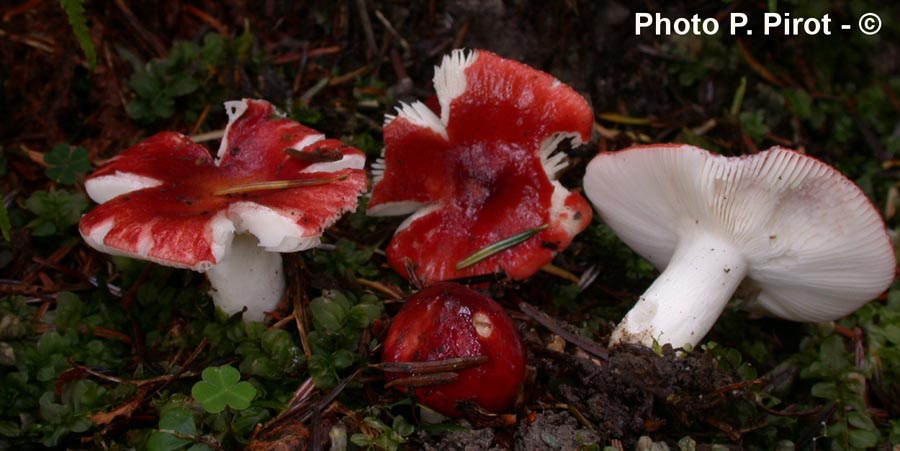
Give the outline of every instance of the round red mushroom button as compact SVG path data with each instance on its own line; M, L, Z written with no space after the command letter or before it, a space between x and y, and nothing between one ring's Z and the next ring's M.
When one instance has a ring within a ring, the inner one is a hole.
M458 371L458 376L454 382L412 388L413 394L420 403L447 416L461 416L461 404L471 403L489 412L498 413L507 411L513 407L525 377L525 349L512 321L500 305L491 299L461 285L449 283L440 283L423 289L409 299L393 321L384 344L383 362L428 362L463 357L486 356L485 363ZM386 373L389 380L408 377L416 374ZM400 384L399 388L404 391L408 388Z

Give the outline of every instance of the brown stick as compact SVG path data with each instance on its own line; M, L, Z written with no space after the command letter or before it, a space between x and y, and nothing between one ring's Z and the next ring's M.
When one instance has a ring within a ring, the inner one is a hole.
M561 322L553 318L527 303L523 301L518 304L520 310L543 326L561 337L567 341L579 347L589 354L604 361L608 361L608 349L597 343L579 336L566 329Z

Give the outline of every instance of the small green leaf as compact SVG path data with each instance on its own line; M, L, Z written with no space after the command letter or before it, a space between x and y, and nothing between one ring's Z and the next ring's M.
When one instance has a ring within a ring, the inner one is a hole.
M355 354L349 351L350 350L341 349L332 354L332 365L337 369L342 369L350 367L353 363L355 359Z
M415 426L411 424L402 416L399 415L394 418L392 425L392 429L396 432L402 437L407 437L411 435L415 430Z
M20 435L21 431L19 425L11 421L0 421L0 436L11 437L16 437Z
M85 305L78 296L70 292L60 292L57 296L57 306L54 315L54 321L59 331L64 332L70 329L76 328L81 325L85 312Z
M6 241L11 241L11 230L12 228L7 208L6 207L5 202L2 196L0 196L0 233Z
M257 394L256 388L248 382L240 382L240 372L231 366L227 365L220 367L210 367L205 369L202 374L202 381L196 383L192 389L192 395L209 413L218 413L222 411L228 406L236 410L246 409Z
M334 372L332 361L325 355L314 354L308 361L309 371L317 387L332 387L337 384L338 380Z
M60 0L60 4L66 14L69 23L81 47L85 54L90 70L93 71L96 65L97 56L94 44L91 39L89 30L87 26L87 21L82 0Z
M756 142L760 141L769 130L769 128L765 120L765 113L760 110L755 110L753 111L744 111L740 112L739 117L740 122L745 132Z
M159 425L159 431L154 431L151 435L148 441L147 446L148 451L170 451L178 449L190 443L190 440L179 438L172 434L164 431L172 431L186 435L197 435L197 430L192 413L187 408L181 407L166 409L160 418Z
M456 265L456 269L463 269L473 265L497 253L513 247L526 241L541 231L549 227L548 223L520 233L498 241L474 253L460 261Z
M890 342L895 345L900 345L900 325L894 324L888 324L883 328L883 333L886 339Z
M350 437L350 441L355 445L360 446L369 446L373 444L373 441L369 437L362 433L355 433Z
M333 296L324 296L314 299L310 304L310 310L316 327L331 333L335 333L342 328L348 313L348 308L345 302L341 302L337 295Z
M50 166L45 171L46 175L51 179L59 183L70 185L75 183L79 175L83 174L90 170L91 166L87 150L82 147L76 147L66 144L57 144L51 151L44 155L44 161Z
M853 430L849 432L849 440L855 449L873 449L878 443L880 433L876 430L857 430Z
M849 414L847 418L849 423L854 427L859 429L863 429L870 430L875 429L875 425L870 417L858 411L854 411Z
M797 116L802 119L808 119L812 113L812 98L806 90L802 89L785 89L783 92L784 97L790 107Z
M150 107L153 115L159 118L163 118L164 119L169 118L175 113L175 100L172 98L159 95L150 99Z
M142 98L150 98L157 94L163 87L161 82L154 74L147 70L139 70L133 74L129 81L129 86ZM128 104L134 103L133 101Z
M814 385L811 390L811 394L816 397L821 398L832 400L836 399L838 397L838 393L836 385L834 382L821 382Z
M209 67L214 67L224 64L227 54L227 41L225 37L220 34L215 34L211 33L206 35L200 53L202 62Z
M381 316L383 309L382 305L378 304L359 304L352 307L348 315L348 322L354 327L362 329L366 327L374 320Z
M201 85L194 79L188 76L183 76L175 78L175 79L165 87L166 94L171 97L181 97L195 92Z
M28 224L35 236L48 236L63 232L69 227L76 224L87 207L87 199L81 193L62 190L53 190L49 191L35 191L25 202L26 209L39 216Z

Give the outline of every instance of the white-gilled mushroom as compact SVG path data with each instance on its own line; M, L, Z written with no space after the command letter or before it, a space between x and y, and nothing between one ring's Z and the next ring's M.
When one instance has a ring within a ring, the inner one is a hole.
M837 319L855 310L886 289L894 278L896 264L893 248L880 215L857 186L826 163L780 147L744 157L723 157L689 145L652 145L599 154L589 163L584 182L585 193L604 220L628 246L663 271L611 335L611 343L626 342L695 345L707 334L741 282L752 295L748 308L788 320L815 322Z
M594 116L586 100L575 91L549 74L482 50L467 52L455 49L435 70L436 112L421 102L400 105L397 116L388 116L384 129L385 146L382 159L372 165L375 181L368 209L369 216L412 215L399 226L386 251L391 266L402 275L413 276L425 284L503 271L514 280L531 276L571 243L573 237L587 227L593 215L590 206L580 194L570 192L555 178L567 164L557 145L569 137L577 145L590 139ZM503 241L520 243L483 259L471 258L485 249Z
M263 320L265 312L273 310L283 294L285 283L280 253L299 251L319 245L321 233L345 212L356 208L358 195L366 190L365 157L360 151L277 114L271 103L247 99L225 103L229 122L216 157L184 135L172 132L159 133L122 152L96 171L85 183L86 192L100 205L81 218L79 226L82 237L91 246L103 252L153 261L163 265L207 272L212 288L210 293L216 305L231 315L245 308L244 320Z

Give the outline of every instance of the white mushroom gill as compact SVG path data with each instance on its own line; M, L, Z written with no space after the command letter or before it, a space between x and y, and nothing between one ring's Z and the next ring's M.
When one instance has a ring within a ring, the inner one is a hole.
M467 52L462 49L457 49L452 51L449 55L444 56L440 65L435 67L435 74L433 78L433 82L440 105L441 109L441 121L445 127L449 122L449 117L451 109L450 105L453 100L461 95L466 91L467 85L465 70L475 62L478 56L477 51L471 51Z
M386 164L384 158L384 147L382 147L381 155L371 164L372 185L376 185L383 179L386 167Z
M444 138L448 139L446 127L450 122L451 102L466 91L467 85L465 70L475 62L479 53L475 51L466 52L465 50L457 49L444 57L440 65L435 67L435 73L433 81L440 108L440 118L422 102L416 101L410 104L402 103L397 108L397 115L386 115L384 125L385 127L398 117L403 117L416 125L430 129Z
M442 137L446 140L448 137L446 126L437 115L433 112L423 103L418 100L410 104L402 103L396 108L397 116L386 116L384 127L397 118L403 118L417 126L430 129Z
M571 139L573 147L582 144L581 135L576 132L560 132L552 135L543 141L539 150L540 160L544 170L550 180L555 180L559 172L568 166L567 154L559 150L559 146L565 139Z

